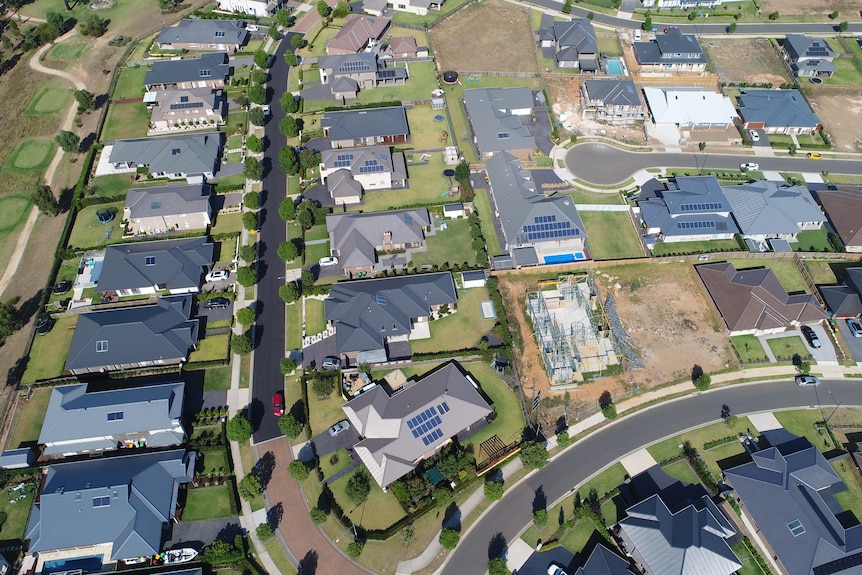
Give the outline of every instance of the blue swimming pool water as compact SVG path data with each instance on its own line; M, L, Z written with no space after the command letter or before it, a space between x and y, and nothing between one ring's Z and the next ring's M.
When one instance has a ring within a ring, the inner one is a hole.
M608 74L615 75L623 75L623 70L622 65L620 61L615 59L611 59L606 61L606 66Z
M52 573L81 569L86 572L91 573L99 573L102 569L102 555L85 557L47 561L43 564L42 575L48 575Z
M544 262L549 265L552 264L569 263L577 261L574 254L560 254L558 255L548 256L544 256Z

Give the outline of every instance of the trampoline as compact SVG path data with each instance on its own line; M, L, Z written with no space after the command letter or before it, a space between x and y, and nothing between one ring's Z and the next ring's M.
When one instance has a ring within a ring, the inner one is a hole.
M458 83L458 73L455 71L444 71L442 77L444 83L450 84L454 84Z
M442 122L445 120L445 116L444 116L441 114L436 114L433 116L433 120L436 122Z
M442 172L444 177L453 177L455 174L455 170L453 169L446 169Z
M96 215L98 222L103 223L101 224L106 224L110 222L114 219L115 215L112 211L107 208L102 208L97 211Z

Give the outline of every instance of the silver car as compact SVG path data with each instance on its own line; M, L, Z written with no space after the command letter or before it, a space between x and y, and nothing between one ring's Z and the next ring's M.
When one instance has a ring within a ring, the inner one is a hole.
M853 337L857 338L862 337L862 324L858 319L854 318L850 318L846 320L848 328L853 336Z
M815 387L820 385L820 380L816 377L808 375L797 375L795 378L796 383L801 387Z
M337 423L328 429L328 433L329 431L330 436L335 437L350 428L350 423L346 420L342 420Z

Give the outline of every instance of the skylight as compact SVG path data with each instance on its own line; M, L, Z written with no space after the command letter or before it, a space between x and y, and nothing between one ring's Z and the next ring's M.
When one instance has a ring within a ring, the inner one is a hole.
M800 520L797 519L787 524L788 527L795 538L805 533L805 529Z
M110 496L102 496L100 497L94 497L92 505L94 509L95 508L106 507L110 505Z
M149 266L154 265L155 265L155 260L156 260L155 256L146 256L145 259L145 265Z
M118 412L109 412L107 415L107 420L110 421L120 421L124 419L124 414L123 410Z
M99 352L104 352L108 351L108 340L100 340L96 342L96 351Z

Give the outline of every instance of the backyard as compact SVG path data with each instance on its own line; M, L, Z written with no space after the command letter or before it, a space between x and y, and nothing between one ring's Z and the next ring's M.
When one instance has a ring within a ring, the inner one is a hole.
M736 240L730 239L728 240L715 240L703 241L681 242L661 242L657 243L652 251L653 256L658 257L668 255L703 253L717 251L735 251L740 249Z
M110 106L102 134L102 140L108 142L116 140L143 137L147 136L150 119L150 113L143 102L132 102L131 103L115 104Z
M408 176L408 188L365 192L363 198L363 204L349 207L352 210L361 210L367 212L388 210L406 206L425 205L435 205L448 195L449 182L441 173L446 167L442 153L431 153L427 162L423 162L417 157L410 155L406 157Z
M426 250L417 252L411 256L414 266L418 267L428 264L434 264L441 265L447 262L451 265L456 263L460 266L467 262L471 266L476 263L476 253L473 249L469 223L466 219L446 221L446 230L438 230L434 236L426 236Z
M630 214L625 212L581 211L579 213L587 233L587 244L591 255L594 260L608 260L613 259L636 258L643 256L642 245L633 225Z
M406 113L411 136L411 144L413 149L432 149L456 143L453 134L449 134L450 124L445 121L446 110L435 110L429 105L420 105L407 109ZM445 132L448 137L443 137Z
M516 391L510 388L486 362L470 362L462 364L464 369L478 382L483 393L487 396L496 415L494 421L467 438L464 444L466 448L474 453L477 461L481 461L480 448L481 443L496 435L507 445L521 436L524 424L523 411Z
M486 249L489 256L494 256L502 254L502 251L494 223L493 212L488 190L484 189L475 189L474 207L479 216L481 228L485 239Z
M78 315L64 317L58 318L50 331L45 335L35 337L29 355L29 359L26 370L22 378L23 383L32 383L40 380L58 377L62 374L77 321Z
M38 441L47 408L52 392L52 387L33 389L31 397L20 407L15 421L15 426L8 444L9 448L13 449L23 446L35 446Z
M76 216L74 225L67 245L78 250L95 248L109 244L121 242L123 232L122 217L124 201L112 202L114 203L92 205L80 210ZM106 208L116 215L110 223L102 224L97 219L97 213Z
M457 311L437 320L430 322L431 337L427 339L412 340L410 344L412 353L423 353L472 348L496 325L496 319L483 319L480 302L491 300L487 287L464 290L459 290L458 294Z

